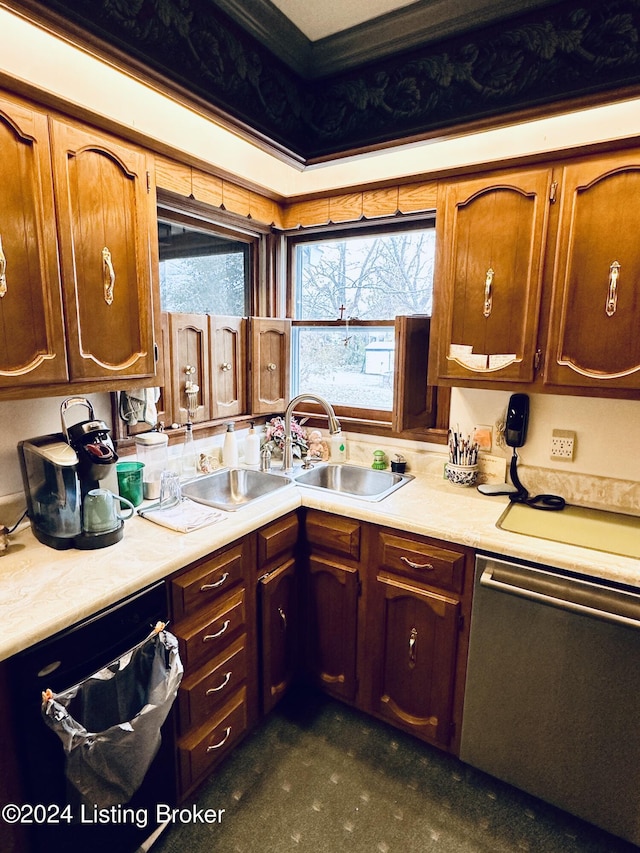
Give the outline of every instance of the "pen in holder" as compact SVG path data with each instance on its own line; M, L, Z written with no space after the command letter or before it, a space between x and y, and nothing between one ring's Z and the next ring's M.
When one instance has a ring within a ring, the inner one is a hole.
M464 439L456 432L449 430L449 460L446 464L445 469L446 478L454 485L465 486L472 486L476 483L479 471L478 464L478 444L472 441L470 437Z

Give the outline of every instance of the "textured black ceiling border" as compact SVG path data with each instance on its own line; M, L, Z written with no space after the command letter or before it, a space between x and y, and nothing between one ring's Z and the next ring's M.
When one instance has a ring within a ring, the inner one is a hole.
M49 0L40 4L135 59L274 142L300 155L305 161L321 159L347 151L433 134L439 130L519 112L524 110L640 84L640 0L567 0L492 26L374 62L320 81L304 80L208 0Z

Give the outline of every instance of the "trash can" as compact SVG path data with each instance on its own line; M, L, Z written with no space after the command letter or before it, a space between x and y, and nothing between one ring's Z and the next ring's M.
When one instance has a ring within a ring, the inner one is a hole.
M183 672L176 637L166 630L163 623L159 623L147 638L107 666L70 688L58 693L47 690L43 692L42 713L45 721L57 734L62 742L66 759L65 770L67 779L78 792L81 801L93 807L107 808L128 802L141 784L160 746L161 738L160 729L174 702Z

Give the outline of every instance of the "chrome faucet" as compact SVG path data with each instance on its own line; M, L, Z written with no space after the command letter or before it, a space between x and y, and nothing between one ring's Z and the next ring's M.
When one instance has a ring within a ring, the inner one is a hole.
M324 408L328 418L329 433L333 435L341 432L341 427L334 410L330 403L318 395L304 393L297 396L290 401L287 407L284 418L285 426L285 435L283 455L283 473L289 473L293 471L293 445L291 435L291 416L297 404L303 401L312 401L317 403Z

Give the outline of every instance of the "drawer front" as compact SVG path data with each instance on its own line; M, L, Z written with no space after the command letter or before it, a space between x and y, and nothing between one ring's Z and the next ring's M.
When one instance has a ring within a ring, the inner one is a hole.
M178 741L178 749L181 785L183 793L207 774L234 746L247 728L247 701L246 690L243 686L220 710L210 724L206 724L190 733Z
M209 663L205 664L193 673L185 677L180 686L178 696L180 727L180 734L184 734L190 729L200 727L220 706L224 704L245 680L247 676L247 637L244 633L231 646Z
M241 542L228 550L210 559L204 560L172 580L171 589L174 620L178 620L193 614L201 607L210 603L226 593L235 585L244 579L244 548Z
M361 526L359 522L350 519L313 510L309 510L306 517L305 529L307 541L312 545L326 551L348 557L356 561L360 559L361 537Z
M204 614L200 613L181 622L175 626L174 632L179 642L179 649L185 670L189 675L202 663L221 653L238 633L246 627L246 612L245 589L241 588L227 597L217 605L207 610Z
M258 563L258 568L261 569L277 558L292 552L296 547L298 539L298 520L296 515L290 515L278 521L259 531L257 535Z
M411 538L385 532L379 532L379 567L424 583L455 592L461 592L463 587L465 555L451 549Z

